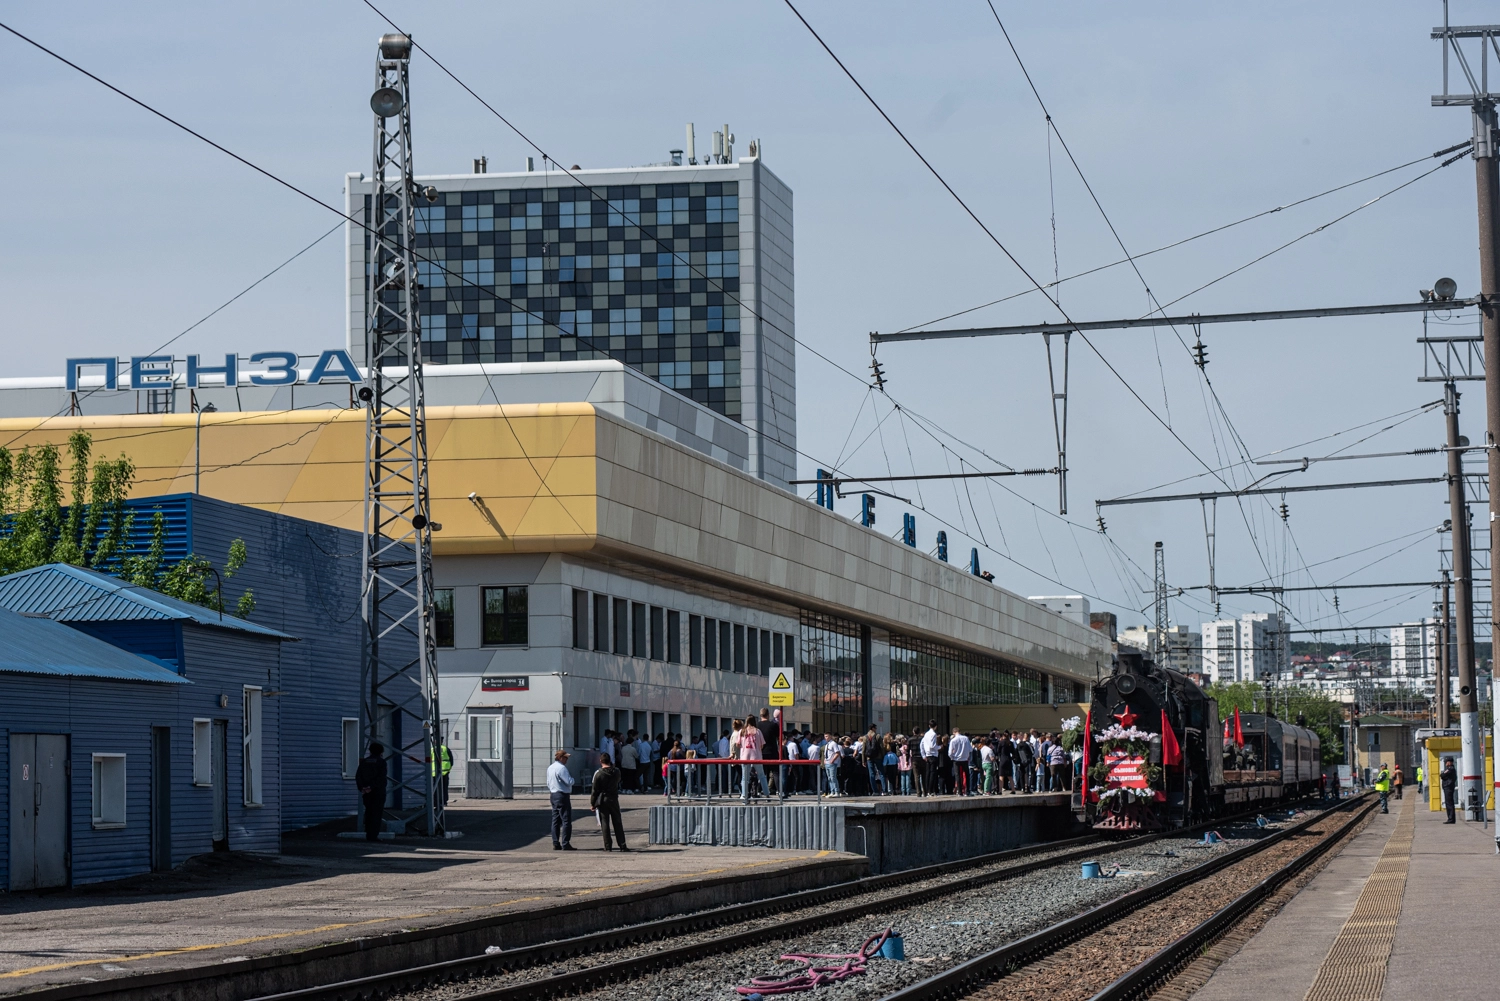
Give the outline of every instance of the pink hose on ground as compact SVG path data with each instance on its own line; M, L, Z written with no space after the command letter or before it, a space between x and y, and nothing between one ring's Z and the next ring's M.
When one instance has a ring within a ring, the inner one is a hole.
M834 983L864 972L868 961L892 934L892 928L888 927L883 933L869 937L855 954L842 954L790 953L781 955L780 960L804 963L804 968L794 976L785 979L765 978L753 978L750 985L734 988L741 996L784 994L814 989L822 985ZM818 960L841 960L837 965L813 965Z

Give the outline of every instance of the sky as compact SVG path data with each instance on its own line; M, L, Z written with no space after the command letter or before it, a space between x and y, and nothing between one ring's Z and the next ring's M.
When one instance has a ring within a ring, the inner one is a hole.
M1006 250L967 215L780 0L745 3L385 3L378 6L560 163L609 168L663 161L695 121L700 142L728 122L740 154L758 137L766 165L794 189L800 475L824 466L866 476L1057 465L1046 355L1039 336L882 345L885 393L869 388L869 332L1062 319L1036 291L938 323L934 320L1030 289L1050 281L1139 254L1406 163L1420 162L1186 244L1061 285L1060 305L1074 321L1142 316L1158 301L1174 314L1405 302L1446 275L1468 296L1478 291L1474 165L1467 159L1440 170L1429 154L1470 137L1469 112L1429 106L1440 85L1439 2L995 4L1056 128L1053 134L986 0L930 4L797 0L800 12ZM925 550L942 528L957 563L974 547L998 584L1025 595L1081 593L1128 625L1148 620L1154 542L1163 542L1172 621L1195 628L1213 618L1204 513L1197 501L1110 507L1099 532L1094 501L1131 494L1240 488L1274 470L1242 459L1398 452L1442 444L1441 385L1422 382L1419 315L1204 326L1207 369L1192 365L1190 328L1100 332L1070 344L1067 518L1052 477L908 484L877 500L877 529L896 535L910 510ZM0 181L13 193L0 273L8 375L57 374L68 355L148 353L322 235L338 218L3 32ZM338 206L345 173L370 169L369 87L382 20L362 1L205 5L161 1L153 4L4 5L0 20L327 203ZM1387 625L1431 614L1447 488L1433 485L1286 495L1224 501L1216 506L1218 585L1413 582L1409 588L1287 593L1293 629ZM334 235L174 344L176 352L342 346L343 257ZM494 171L520 169L531 147L421 56L412 64L415 161L419 172L458 173L483 154ZM1269 482L1304 484L1441 476L1441 455L1317 463ZM1460 384L1463 432L1480 441L1481 383ZM1276 610L1272 596L1223 596L1221 614ZM1493 21L1481 3L1454 2L1453 24ZM1473 333L1472 316L1454 315L1434 333ZM837 508L857 517L857 496Z

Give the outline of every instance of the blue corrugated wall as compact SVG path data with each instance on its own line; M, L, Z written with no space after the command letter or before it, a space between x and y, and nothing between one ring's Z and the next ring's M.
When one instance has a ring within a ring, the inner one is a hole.
M10 733L60 733L69 735L71 767L71 826L72 878L75 884L96 882L150 870L150 741L152 725L171 725L176 742L180 690L188 686L8 674L0 677L0 771L9 776ZM94 830L92 826L92 755L96 753L126 753L127 823L124 829ZM9 885L9 851L0 851L0 889ZM9 782L0 783L0 816L9 817ZM0 840L9 842L9 822L0 829ZM188 856L176 853L177 862Z
M358 803L352 782L342 777L342 717L358 718L362 624L359 601L362 539L358 533L199 496L190 497L191 551L222 568L232 539L243 538L249 559L239 574L225 582L226 608L231 608L248 586L258 602L250 620L297 637L299 642L281 644L281 672L273 687L286 693L265 701L278 704L283 758L281 765L281 826L285 831L356 813ZM163 502L176 498L159 498L141 504Z

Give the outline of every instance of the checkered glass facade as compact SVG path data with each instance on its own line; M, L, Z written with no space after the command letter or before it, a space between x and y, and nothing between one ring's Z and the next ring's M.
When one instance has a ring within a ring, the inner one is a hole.
M575 188L524 188L440 193L435 203L416 208L417 249L419 257L420 303L424 360L431 363L515 362L613 358L736 421L741 417L739 272L740 262L738 181Z

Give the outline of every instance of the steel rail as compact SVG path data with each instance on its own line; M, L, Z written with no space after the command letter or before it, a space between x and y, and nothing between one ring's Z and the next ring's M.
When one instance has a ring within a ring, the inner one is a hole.
M1365 809L1345 823L1338 831L1325 838L1234 900L1203 922L1093 996L1089 1001L1124 1001L1145 996L1199 956L1203 951L1264 900L1344 839L1375 806L1371 801Z
M881 1001L945 1001L967 995L1011 971L1025 966L1116 922L1148 904L1168 896L1183 887L1202 880L1300 833L1338 811L1348 809L1363 801L1365 807L1334 834L1319 841L1328 845L1344 835L1376 805L1365 795L1270 836L1133 891L1039 931L989 951L942 972L884 997Z
M256 997L250 1001L332 1001L336 999L387 996L393 992L502 973L703 930L872 893L906 884L1063 848L1081 846L1076 850L949 882L916 893L934 896L1000 881L1045 867L1092 855L1114 840L1093 834L1076 838L1037 844L971 858L891 873L708 910L489 954L460 958L346 981ZM583 970L578 974L622 976L631 964L657 965L668 954L685 953L695 957L748 944L740 935ZM818 923L839 916L853 917L889 904L892 898L884 896L846 908L818 912ZM570 990L555 977L536 982L546 988L539 996ZM1166 835L1156 833L1128 843L1137 845ZM481 993L475 998L513 995ZM780 930L801 924L776 926Z
M893 905L907 906L1018 877L1037 870L1088 858L1118 846L1147 844L1160 839L1191 834L1251 814L1254 810L1190 827L1125 838L1093 835L1034 845L794 893L495 953L456 959L351 980L255 997L250 1001L336 1001L391 996L395 993L504 973L738 923L789 911L801 910L910 883L1073 846L1080 848L894 896L883 896L789 921L535 980L465 995L465 1001L526 1001L569 995L601 985L635 978L674 964L827 927L827 922L857 918Z

